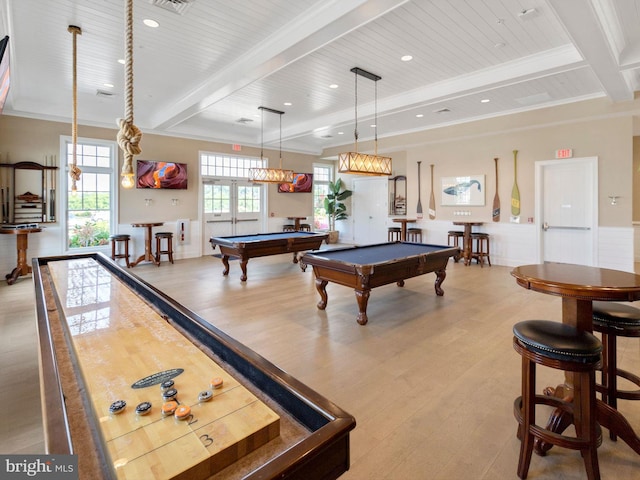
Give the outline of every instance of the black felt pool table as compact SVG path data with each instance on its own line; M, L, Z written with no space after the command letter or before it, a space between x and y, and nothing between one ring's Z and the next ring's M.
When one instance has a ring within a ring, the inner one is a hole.
M319 249L323 241L327 239L328 233L297 232L283 232L217 237L211 237L210 242L213 249L217 245L220 249L224 266L223 276L229 274L229 257L236 257L240 259L240 266L242 270L241 281L247 281L247 263L250 258L289 253L293 253L293 262L298 263L297 252Z
M437 295L442 296L444 292L441 287L446 275L446 268L449 258L461 255L459 248L455 247L404 242L391 242L387 243L305 253L300 262L305 265L312 265L316 278L316 288L321 297L318 308L324 310L327 304L326 284L332 282L354 288L359 309L357 320L362 326L368 322L366 311L370 290L376 287L396 282L398 286L403 286L406 279L432 272L436 273L435 290Z

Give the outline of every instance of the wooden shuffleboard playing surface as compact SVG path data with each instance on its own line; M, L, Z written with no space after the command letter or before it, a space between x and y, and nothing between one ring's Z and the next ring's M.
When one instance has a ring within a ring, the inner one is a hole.
M49 263L49 269L67 325L70 340L87 393L90 406L115 474L119 479L164 478L207 478L278 436L280 428L280 419L278 415L171 325L155 310L92 258L80 258ZM163 415L161 409L164 401L160 384L168 379L173 380L178 403L190 407L191 415L185 420ZM111 403L123 399L127 405L120 414L110 413ZM144 402L152 403L151 411L145 415L136 414L136 406ZM199 393L210 389L214 396L208 401L199 402ZM209 383L216 377L224 379L222 387L214 390Z

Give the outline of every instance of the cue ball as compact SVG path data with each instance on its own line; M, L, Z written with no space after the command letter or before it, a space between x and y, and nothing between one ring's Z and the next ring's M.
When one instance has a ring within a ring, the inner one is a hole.
M151 410L152 404L149 402L142 402L136 406L136 414L140 415L144 415L148 414Z
M110 405L109 409L110 413L114 414L118 414L125 410L126 404L127 403L123 400L117 400Z

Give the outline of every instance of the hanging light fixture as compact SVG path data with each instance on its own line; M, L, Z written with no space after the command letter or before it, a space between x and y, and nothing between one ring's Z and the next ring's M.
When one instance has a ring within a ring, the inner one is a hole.
M377 153L378 148L377 127L377 82L382 77L356 67L349 70L355 74L355 127L354 131L355 143L355 152L340 153L338 159L338 171L342 173L365 175L392 175L392 158L380 156ZM374 151L373 155L358 152L358 100L357 96L358 76L362 76L375 82L375 130Z
M121 171L121 186L126 189L130 189L134 187L134 174L132 162L133 156L141 154L141 148L139 144L143 133L134 125L133 87L133 0L126 0L125 5L125 90L126 94L125 103L125 118L118 119L118 124L120 129L117 135L117 141L122 150L124 155L124 159Z
M258 183L292 183L294 178L294 172L291 170L282 170L282 116L285 112L262 106L258 107L261 111L261 151L260 156L263 161L263 151L264 137L263 133L264 117L264 111L277 114L280 116L280 149L279 168L251 168L249 171L249 180Z

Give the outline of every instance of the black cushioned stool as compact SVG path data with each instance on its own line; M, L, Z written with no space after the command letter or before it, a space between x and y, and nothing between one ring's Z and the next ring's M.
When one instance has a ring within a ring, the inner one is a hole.
M596 390L602 394L602 400L613 408L617 410L617 399L640 400L640 377L630 372L617 368L617 337L640 337L640 309L632 306L613 302L599 301L593 301L593 329L602 334L603 352L601 383L596 385ZM637 390L618 390L617 376L624 378L637 386ZM617 440L615 433L610 432L610 439Z
M309 224L304 223L300 224L300 231L304 231L309 232L311 231L311 225Z
M121 258L125 258L126 265L129 269L130 265L129 258L129 245L130 235L126 234L118 234L110 236L112 252L111 250L111 258L114 260Z
M519 424L518 436L521 440L520 454L517 473L521 479L527 478L535 439L568 449L581 450L589 480L600 478L597 449L602 439L601 430L596 420L597 414L596 402L595 373L601 364L602 342L592 334L558 322L542 320L531 320L518 323L513 327L513 347L522 357L522 395L514 401L514 415ZM536 364L571 372L580 380L581 389L576 389L572 403L556 397L536 394ZM552 432L536 424L535 407L540 404L548 405L565 411L571 415L576 429L576 438Z
M401 228L399 227L388 227L388 241L400 241L401 239Z
M287 224L283 225L283 231L295 231L295 226L292 224Z
M174 262L173 257L172 240L173 234L170 232L158 232L155 234L156 242L156 262L159 267L160 263L160 259L161 255L168 255L169 261L173 264ZM166 241L166 248L163 249L162 241L164 238Z

